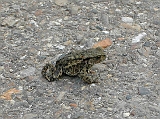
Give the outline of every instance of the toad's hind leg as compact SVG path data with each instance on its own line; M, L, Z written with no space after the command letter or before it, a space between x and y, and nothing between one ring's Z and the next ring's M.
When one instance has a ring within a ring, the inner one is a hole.
M94 72L90 71L87 70L89 69L84 68L78 75L83 81L89 84L94 83L98 83L99 81L98 82L98 77L97 74L96 76Z

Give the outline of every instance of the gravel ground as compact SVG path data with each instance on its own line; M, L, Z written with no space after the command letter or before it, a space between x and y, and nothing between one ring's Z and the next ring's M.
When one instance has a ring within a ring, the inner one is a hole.
M87 119L160 119L160 32L160 0L22 0L1 0L0 3L0 60L0 119ZM112 46L104 49L107 56L106 60L99 64L97 64L92 68L98 72L100 79L100 83L90 84L85 83L77 77L62 76L59 81L49 82L41 76L41 68L48 62L55 62L60 55L75 50L92 48L93 44L109 37L113 41ZM7 98L4 95L5 93L12 96Z

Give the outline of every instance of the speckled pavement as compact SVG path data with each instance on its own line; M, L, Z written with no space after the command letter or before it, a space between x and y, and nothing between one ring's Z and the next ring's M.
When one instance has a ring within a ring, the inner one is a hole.
M0 3L0 75L0 119L159 119L160 117L160 30L160 0L21 0L1 0ZM112 45L104 50L107 57L106 60L98 64L94 65L92 69L98 73L99 77L100 83L87 84L77 77L62 76L59 80L53 82L49 82L41 76L41 68L48 62L55 62L60 55L71 51L91 48L96 42L109 38L112 42Z

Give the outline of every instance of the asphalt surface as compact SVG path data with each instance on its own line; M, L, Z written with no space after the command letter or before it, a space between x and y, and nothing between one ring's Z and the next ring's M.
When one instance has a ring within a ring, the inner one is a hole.
M160 33L160 0L74 0L16 0L0 0L0 56L0 119L160 119ZM87 84L77 77L62 76L59 80L52 82L48 82L41 74L42 67L48 62L55 62L60 55L76 50L81 50L91 48L96 42L109 38L112 42L112 45L104 50L107 57L106 60L93 66L92 70L96 71L99 76L100 83Z

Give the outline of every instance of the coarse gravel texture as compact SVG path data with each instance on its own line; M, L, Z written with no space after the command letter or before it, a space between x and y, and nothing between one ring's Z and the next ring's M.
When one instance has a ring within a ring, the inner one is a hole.
M0 97L0 119L125 119L160 119L160 32L160 0L1 0L0 3L0 86L0 95L13 88L21 91L12 95L12 100L7 100ZM104 50L107 56L106 60L94 66L92 70L96 70L99 75L100 83L90 84L85 83L77 77L62 76L59 81L49 82L41 76L41 68L48 62L55 62L60 55L75 50L92 48L93 44L109 37L113 42L111 46Z

